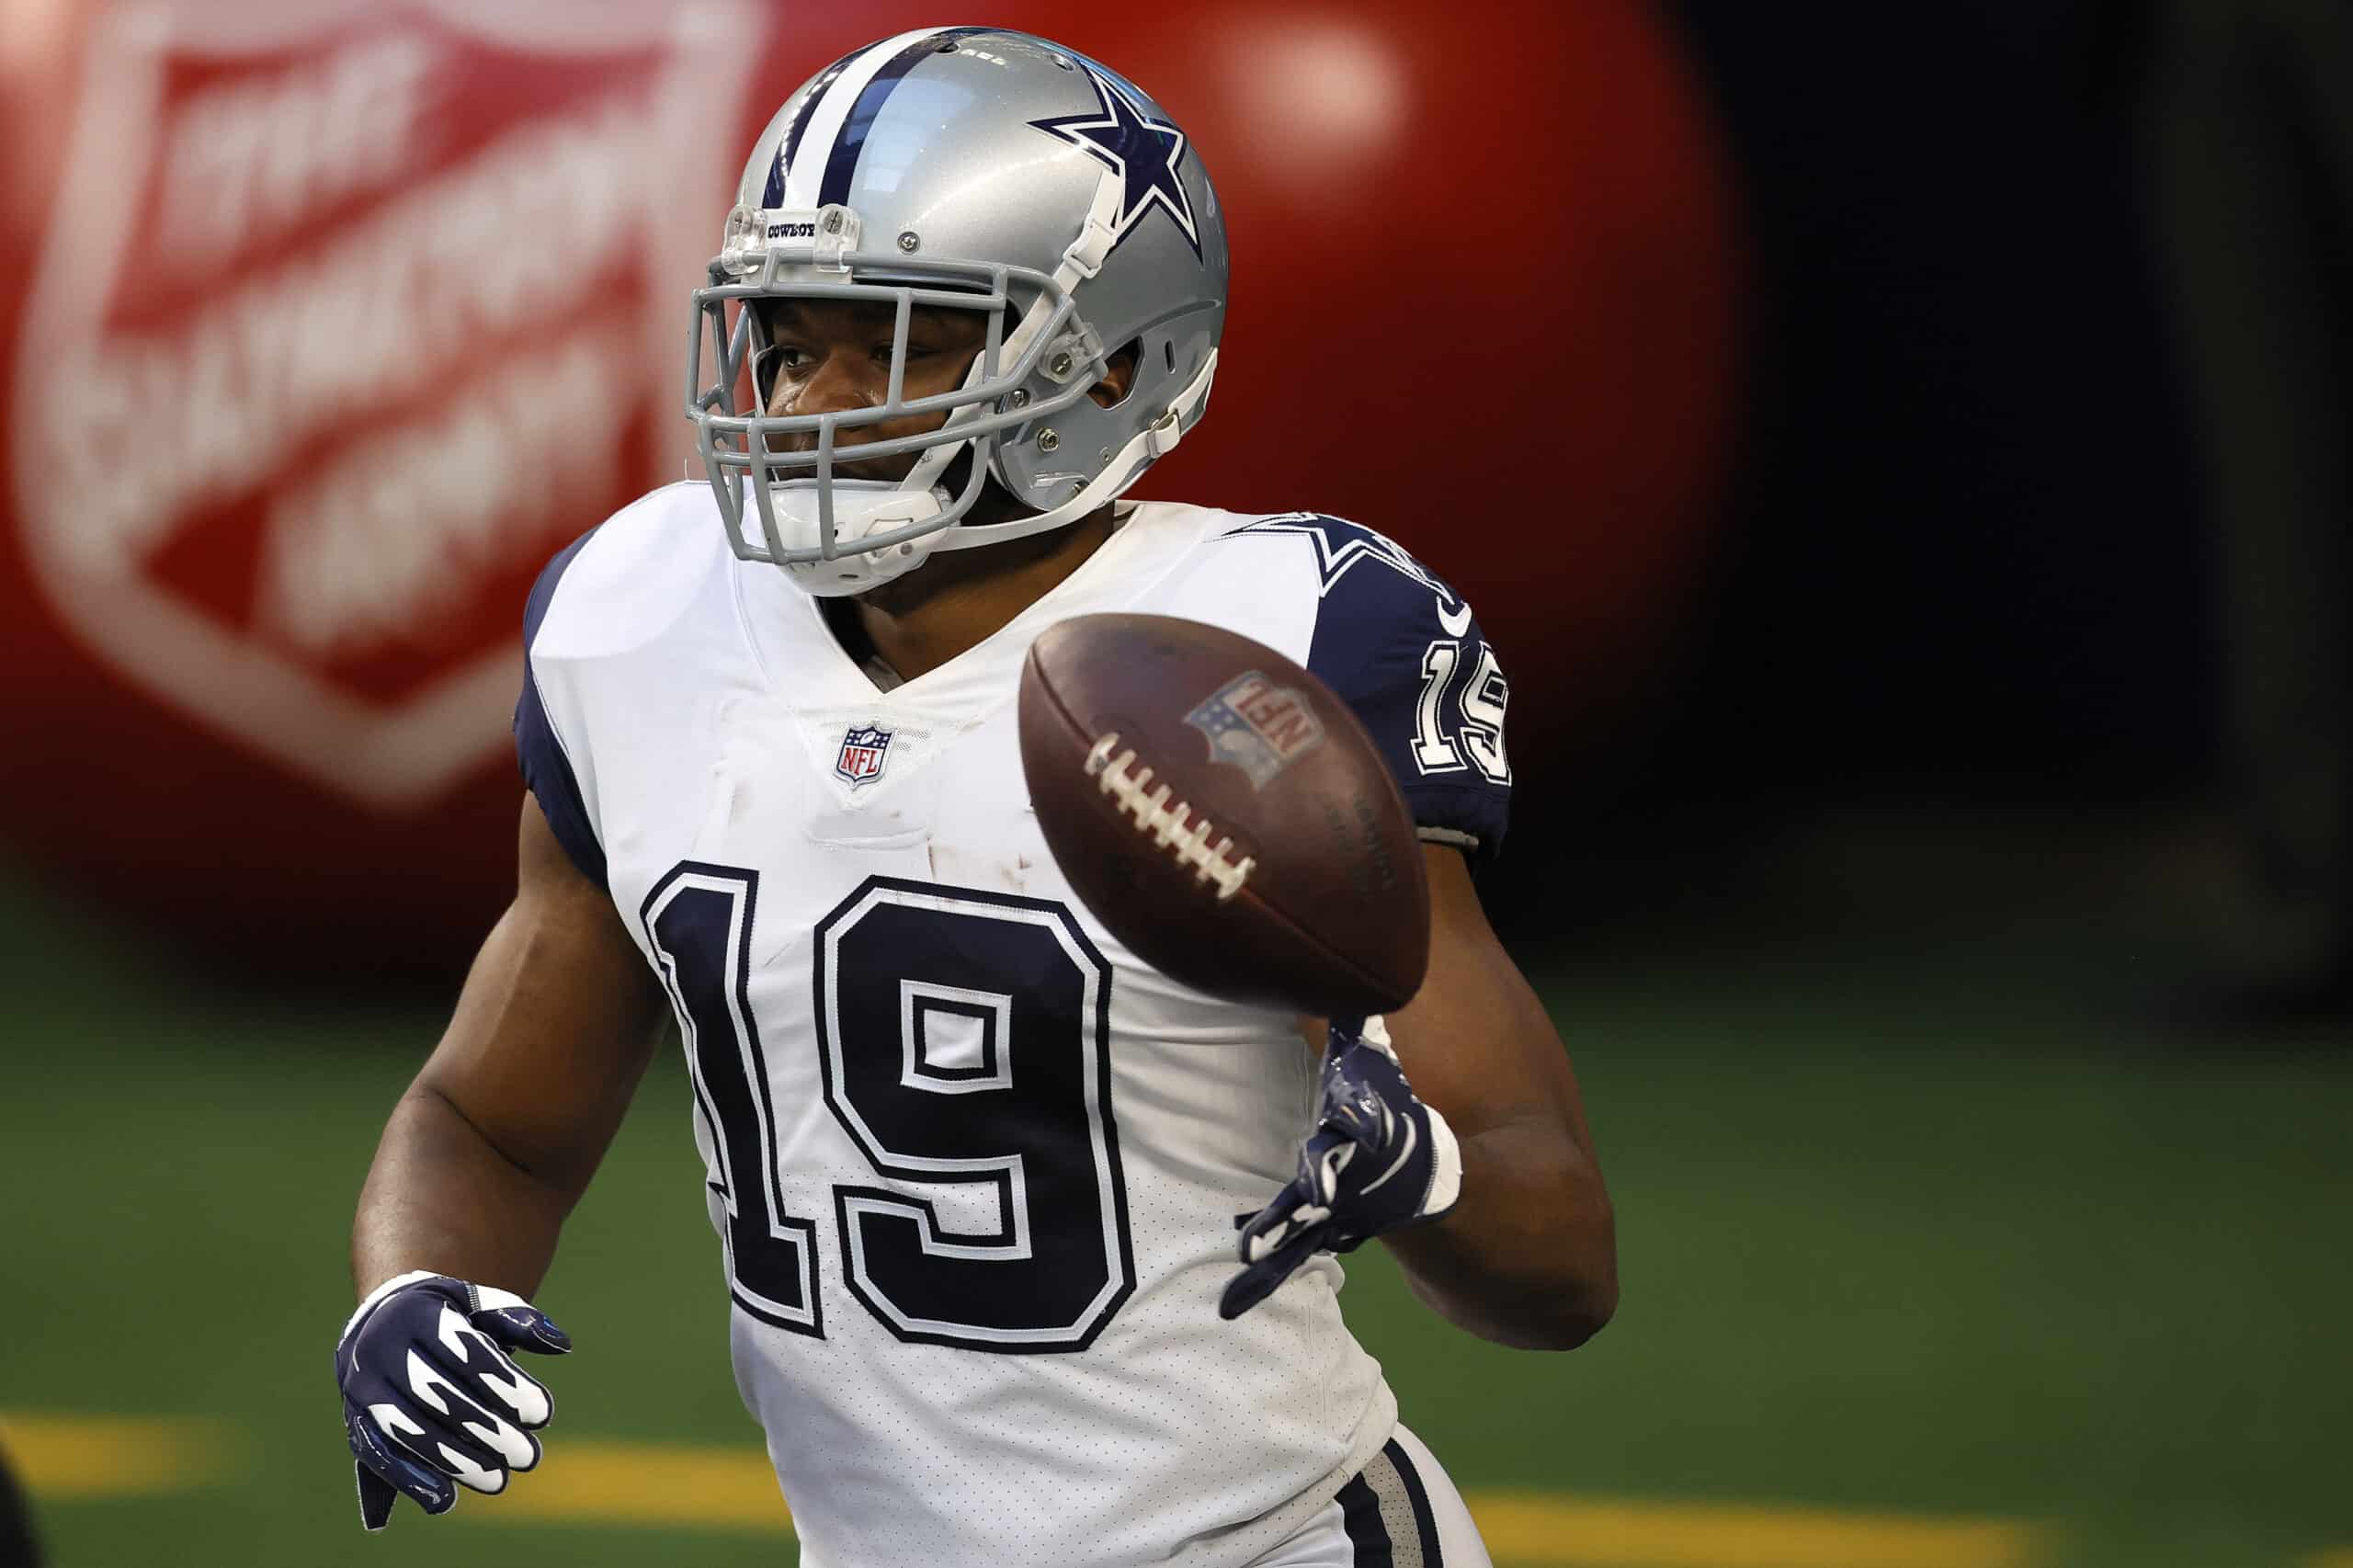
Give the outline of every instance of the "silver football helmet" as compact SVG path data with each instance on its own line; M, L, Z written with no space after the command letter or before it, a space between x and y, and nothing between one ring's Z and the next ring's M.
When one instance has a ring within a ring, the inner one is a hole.
M1066 525L1122 494L1201 417L1217 365L1229 264L1218 198L1186 135L1131 82L1088 58L1027 33L957 26L913 30L851 52L789 97L755 145L706 287L695 290L688 414L734 552L783 566L815 595L859 594L920 565L932 550L974 547ZM885 396L873 407L770 417L759 389L766 336L756 300L873 301L894 308L897 324ZM983 312L985 340L962 386L945 395L903 398L911 309L922 305ZM944 413L937 431L858 444L840 461L920 453L903 481L837 477L844 434L902 417ZM989 475L1035 515L996 523L963 524ZM1088 396L1114 358L1134 348L1131 388L1109 408ZM964 450L972 458L954 494L943 479ZM740 413L734 399L748 387L755 403Z

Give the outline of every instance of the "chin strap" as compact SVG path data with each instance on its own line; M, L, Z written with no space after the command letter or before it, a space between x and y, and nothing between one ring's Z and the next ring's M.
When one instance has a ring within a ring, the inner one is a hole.
M944 530L934 548L944 550L970 549L1040 533L1074 522L1123 492L1144 468L1176 448L1184 432L1196 423L1206 402L1218 360L1217 349L1212 347L1201 370L1155 423L1125 445L1090 483L1063 504L1028 517L995 524L958 523ZM1118 238L1117 220L1124 194L1120 180L1108 175L1101 178L1086 218L1055 270L1054 280L1066 294L1097 275ZM1000 347L1000 360L1017 360L1051 311L1042 297ZM970 442L941 448L940 467L926 472L921 463L904 483L912 488L936 475L949 458ZM1075 317L1064 328L1085 324Z
M1031 535L1073 523L1124 492L1145 468L1176 448L1186 431L1197 423L1205 406L1219 362L1219 350L1212 348L1197 376L1158 418L1122 447L1094 481L1067 501L1033 516L995 524L958 523L946 530L935 547L940 550L972 549Z

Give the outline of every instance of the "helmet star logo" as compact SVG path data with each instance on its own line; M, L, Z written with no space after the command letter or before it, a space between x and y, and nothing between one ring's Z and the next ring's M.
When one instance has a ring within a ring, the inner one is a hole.
M1130 88L1083 62L1080 66L1098 98L1097 111L1030 121L1032 126L1086 151L1122 182L1120 202L1113 220L1114 249L1149 210L1156 206L1169 214L1199 257L1200 245L1190 199L1177 172L1188 142L1184 132L1173 124L1151 119Z

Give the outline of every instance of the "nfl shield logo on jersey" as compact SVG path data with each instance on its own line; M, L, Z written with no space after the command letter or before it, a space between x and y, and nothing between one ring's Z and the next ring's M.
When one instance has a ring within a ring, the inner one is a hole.
M878 727L852 725L847 731L841 745L835 769L837 776L853 786L862 785L880 777L893 732Z

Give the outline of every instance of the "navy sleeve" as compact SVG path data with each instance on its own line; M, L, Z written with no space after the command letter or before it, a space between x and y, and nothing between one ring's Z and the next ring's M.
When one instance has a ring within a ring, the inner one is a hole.
M559 841L582 874L602 889L608 881L604 851L591 822L570 758L546 713L529 654L563 574L591 536L591 529L555 556L535 582L527 601L524 641L525 653L522 687L513 722L520 772Z
M1511 777L1503 737L1508 686L1467 604L1400 547L1375 531L1336 519L1317 517L1289 520L1290 527L1315 539L1323 593L1307 662L1310 669L1348 702L1373 738L1397 780L1424 839L1457 845L1479 866L1494 858L1506 831Z

